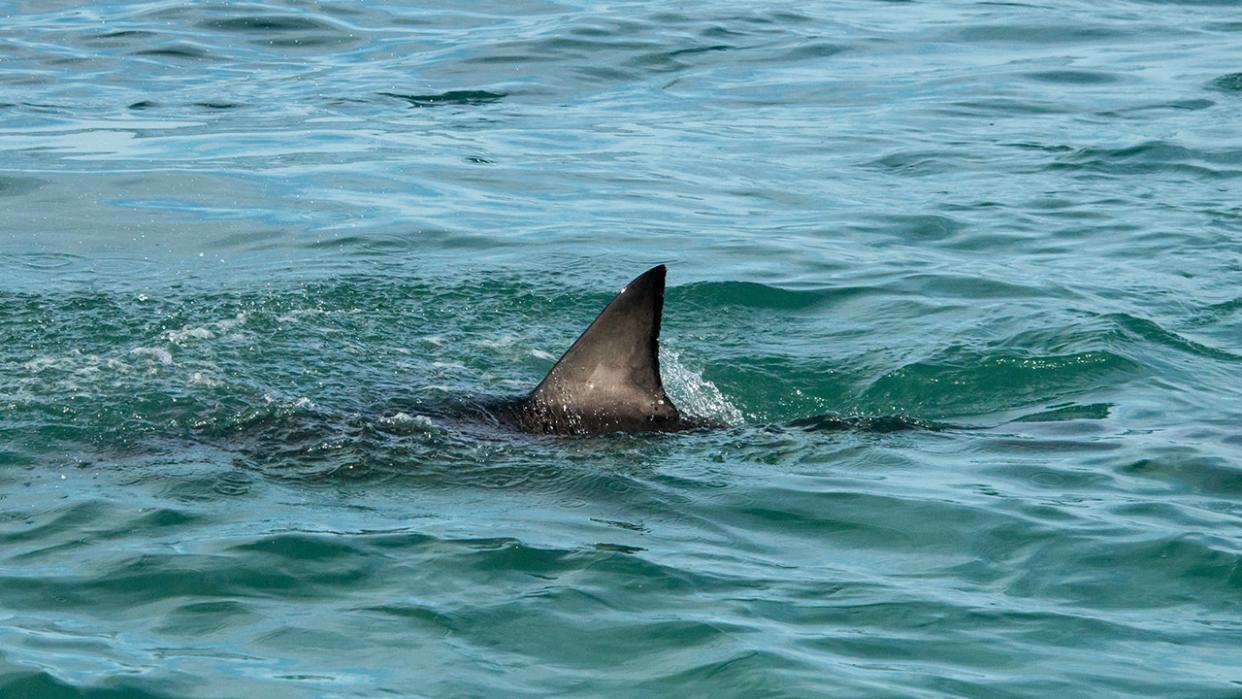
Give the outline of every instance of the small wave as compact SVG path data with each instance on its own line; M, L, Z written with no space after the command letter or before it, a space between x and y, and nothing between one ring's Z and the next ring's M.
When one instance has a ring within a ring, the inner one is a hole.
M208 60L219 60L219 58L203 48L185 44L177 44L135 51L134 55L143 57L167 59L182 61L198 62Z
M477 106L495 103L506 97L506 93L498 93L481 90L456 90L435 94L407 94L387 92L381 92L380 95L406 101L413 107L466 106Z
M962 169L964 160L961 154L947 151L921 150L919 151L900 151L886 155L867 164L867 166L895 174L911 176L939 175Z
M1235 149L1216 150L1194 149L1164 141L1150 141L1130 146L1115 148L1104 148L1094 147L1084 148L1065 154L1046 166L1050 170L1078 170L1121 175L1163 172L1176 172L1203 176L1210 178L1230 178L1242 176L1242 171L1234 167L1242 158L1242 152Z
M1152 320L1121 313L1104 316L1110 321L1124 334L1181 351L1211 359L1234 362L1242 360L1242 356L1186 338L1179 334L1168 330Z
M697 282L677 287L674 293L687 295L701 303L712 305L733 305L757 308L797 310L814 307L843 295L852 295L856 290L845 289L794 290L752 282Z
M1107 72L1083 70L1050 70L1046 71L1035 71L1026 73L1022 76L1032 81L1074 86L1097 85L1113 83L1122 80L1118 75Z
M887 412L948 415L983 414L1057 401L1104 386L1114 388L1121 381L1139 374L1143 368L1124 356L1105 351L1085 351L1068 354L1028 355L1009 353L979 353L957 350L934 362L915 362L888 373L873 382L864 392L858 408L861 412Z
M973 25L951 30L947 39L973 44L981 42L998 42L1020 44L1028 43L1046 45L1073 43L1095 43L1126 38L1127 34L1123 31L1110 27L1081 24L1059 24L1027 23L1023 24Z
M1075 404L1054 406L1042 411L1021 416L1013 420L1017 422L1054 422L1085 419L1094 420L1106 419L1109 415L1112 407L1112 403L1094 403L1085 405Z
M302 15L254 15L250 16L208 20L197 23L200 28L229 32L255 33L286 32L347 31L346 28L323 19Z
M900 415L870 416L842 416L827 414L792 420L788 425L810 431L838 432L845 431L884 433L920 430L931 431L941 431L951 429L969 429L965 426L953 425Z
M88 260L82 256L65 253L25 253L21 254L0 256L0 260L11 261L15 264L25 268L40 271L76 267L80 268L88 266ZM0 178L0 192L4 185L3 178Z

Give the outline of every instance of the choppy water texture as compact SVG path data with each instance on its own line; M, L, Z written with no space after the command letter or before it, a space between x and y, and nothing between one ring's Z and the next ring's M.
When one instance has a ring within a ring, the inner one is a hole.
M1061 696L1242 695L1242 22L1235 3L1115 2L1096 3L373 3L0 3L0 694L6 697L631 696ZM731 423L715 432L585 439L535 438L452 417L446 406L529 389L620 285L655 262L670 264L663 357L669 390L687 411Z

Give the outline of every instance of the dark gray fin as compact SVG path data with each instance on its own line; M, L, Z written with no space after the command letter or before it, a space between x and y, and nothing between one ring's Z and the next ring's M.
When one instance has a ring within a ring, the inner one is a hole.
M524 429L538 432L577 433L676 429L681 417L663 389L658 356L658 340L661 324L666 268L659 264L625 286L565 353L542 381L522 403L520 420Z

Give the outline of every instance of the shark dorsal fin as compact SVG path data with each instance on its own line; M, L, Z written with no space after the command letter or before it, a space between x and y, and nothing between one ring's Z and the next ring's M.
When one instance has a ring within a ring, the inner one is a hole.
M633 431L637 429L657 429L679 419L678 411L664 391L659 367L658 350L666 272L665 266L659 265L642 274L623 288L565 353L525 401L527 420L539 423L531 426L541 431L563 432Z

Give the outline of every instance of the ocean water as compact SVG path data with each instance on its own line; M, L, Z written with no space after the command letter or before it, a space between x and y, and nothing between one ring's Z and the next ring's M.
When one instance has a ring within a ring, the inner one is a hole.
M1234 2L539 2L513 3L202 2L0 2L0 697L747 696L1242 696L1242 16ZM622 284L653 264L669 264L662 354L666 387L684 411L728 424L724 429L662 435L544 438L453 417L445 406L528 391Z

